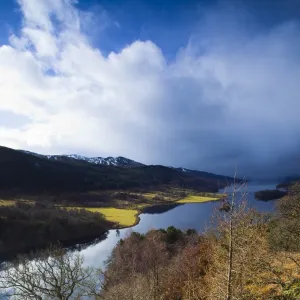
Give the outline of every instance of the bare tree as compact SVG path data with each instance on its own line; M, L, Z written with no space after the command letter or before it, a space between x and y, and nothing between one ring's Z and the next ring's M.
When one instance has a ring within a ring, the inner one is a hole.
M149 288L153 291L150 299L156 300L160 299L160 294L161 296L163 288L162 283L162 274L168 258L168 256L166 248L166 244L162 242L161 238L162 234L158 232L154 231L149 231L147 237L147 245L144 246L142 252L142 263L147 272L146 278L148 279Z
M236 217L235 211L236 207L236 197L238 192L245 186L246 182L245 180L243 183L236 184L236 171L235 169L234 180L234 182L232 186L233 190L232 192L231 199L230 208L228 213L229 215L229 231L228 252L228 262L227 281L227 285L226 300L231 300L232 298L232 280L233 260L233 254L234 250L233 241L233 218ZM246 197L243 193L242 198Z
M99 298L107 300L112 299L117 300L121 299L136 300L151 299L155 300L162 299L161 295L163 291L163 270L168 260L166 246L162 239L163 235L160 231L150 230L146 236L133 232L125 239L121 241L117 247L113 251L111 257L108 261L108 267L105 273L105 280Z
M4 291L9 299L24 300L31 299L40 300L55 299L62 300L79 299L84 296L95 296L97 291L98 275L101 271L83 266L83 258L79 255L73 255L59 247L52 247L37 254L38 258L31 260L27 257L22 257L13 263L6 264L0 273L0 291Z
M267 251L266 226L266 221L263 215L248 207L247 200L247 196L246 181L236 181L236 175L230 191L226 194L230 197L224 204L230 208L220 211L216 210L211 230L207 233L207 237L211 235L210 239L212 244L212 258L206 276L206 280L209 284L208 294L207 299L218 299L222 300L245 299L248 293L247 288L247 283L259 269L260 259L261 255ZM256 249L260 245L262 253Z

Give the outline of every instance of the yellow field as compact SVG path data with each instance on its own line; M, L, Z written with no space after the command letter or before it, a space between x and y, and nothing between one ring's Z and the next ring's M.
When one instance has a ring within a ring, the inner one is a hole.
M0 200L0 206L11 206L15 204L17 202L13 200Z
M154 193L144 193L142 194L146 199L150 199L150 200L157 195Z
M103 214L108 221L112 221L113 222L118 223L122 226L127 227L135 225L137 221L137 217L139 212L137 210L127 209L107 208L98 208L80 207L76 207L79 209L85 209L92 212L98 212Z
M177 203L201 203L210 201L214 201L219 200L219 198L207 197L194 195L190 195L182 199L177 201Z

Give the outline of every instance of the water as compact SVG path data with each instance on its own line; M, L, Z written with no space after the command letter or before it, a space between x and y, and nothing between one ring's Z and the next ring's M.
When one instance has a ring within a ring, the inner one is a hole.
M180 205L166 212L160 213L144 213L140 215L140 223L128 229L114 230L110 230L106 239L89 246L78 252L84 257L85 265L96 267L105 267L105 261L109 256L112 250L120 239L125 237L132 231L136 231L140 233L145 233L151 229L167 228L169 226L174 226L183 230L193 228L202 233L209 224L213 210L216 208L220 207L220 202L206 202L208 203L188 204ZM262 184L251 182L242 190L247 192L247 198L249 206L253 207L262 212L272 212L274 209L276 201L269 201L267 202L255 200L254 195L255 191L275 188L275 184ZM225 191L230 194L230 188ZM240 193L238 197L241 197ZM222 194L223 190L220 191Z

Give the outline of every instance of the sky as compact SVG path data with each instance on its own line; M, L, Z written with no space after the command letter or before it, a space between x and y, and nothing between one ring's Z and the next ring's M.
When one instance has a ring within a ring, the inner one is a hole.
M158 164L202 170L223 174L232 175L236 169L239 176L267 178L299 173L300 120L300 0L246 0L242 1L232 0L221 1L163 0L6 0L0 2L0 145L47 154L73 153L90 156L123 156L148 164Z

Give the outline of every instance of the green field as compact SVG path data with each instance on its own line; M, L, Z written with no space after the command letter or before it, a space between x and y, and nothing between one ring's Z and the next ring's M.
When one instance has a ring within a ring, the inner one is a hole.
M76 209L85 209L91 212L97 212L103 214L106 219L115 223L117 223L122 227L129 227L135 225L137 222L137 218L139 213L137 210L129 209L108 208L99 208L79 207L73 207Z

